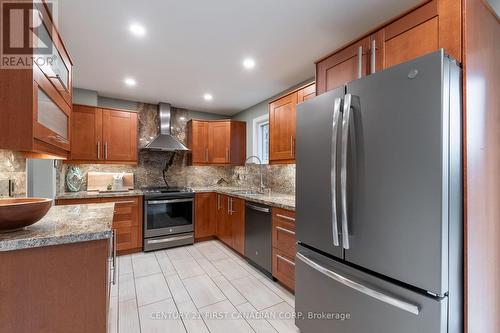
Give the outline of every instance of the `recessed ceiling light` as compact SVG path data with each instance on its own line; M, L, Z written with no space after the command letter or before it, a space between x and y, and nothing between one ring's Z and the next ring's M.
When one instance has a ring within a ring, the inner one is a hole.
M256 64L255 65L255 60L251 58L245 58L243 62L243 66L247 69L252 69L254 68Z
M206 101L210 101L213 100L213 96L211 94L207 93L206 94L205 93L203 97Z
M129 77L124 79L124 83L128 86L135 86L136 84L136 83L135 79Z
M139 24L135 23L134 23L130 25L129 29L132 34L136 36L141 37L145 35L146 34L146 30L145 27Z

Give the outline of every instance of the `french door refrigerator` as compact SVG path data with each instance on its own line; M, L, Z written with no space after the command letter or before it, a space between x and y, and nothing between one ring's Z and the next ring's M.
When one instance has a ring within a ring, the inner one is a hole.
M461 70L457 64L441 50L349 83L297 106L296 177L296 227L298 246L296 260L296 324L303 333L369 333L462 332L462 215L461 144Z

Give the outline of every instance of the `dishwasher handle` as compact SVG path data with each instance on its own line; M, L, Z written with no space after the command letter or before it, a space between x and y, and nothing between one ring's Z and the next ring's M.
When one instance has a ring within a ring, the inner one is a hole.
M247 203L246 202L246 207L250 209L265 213L269 213L271 212L270 208L262 207L254 205Z

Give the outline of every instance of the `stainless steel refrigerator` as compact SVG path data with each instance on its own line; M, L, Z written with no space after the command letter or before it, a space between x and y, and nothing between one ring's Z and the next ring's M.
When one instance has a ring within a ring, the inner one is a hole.
M297 106L296 183L296 228L298 245L296 260L296 310L299 314L296 323L303 333L333 332L338 333L425 333L462 332L462 270L462 192L461 161L461 68L441 50L375 74L353 81Z

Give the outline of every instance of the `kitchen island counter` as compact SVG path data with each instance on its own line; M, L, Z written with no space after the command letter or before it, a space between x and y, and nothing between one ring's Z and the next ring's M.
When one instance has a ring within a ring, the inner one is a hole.
M29 226L22 230L0 234L0 251L9 251L73 243L96 240L107 239L112 238L112 223L114 211L114 203L105 203L103 204L73 205L65 206L53 206L49 211L47 215L33 225Z

